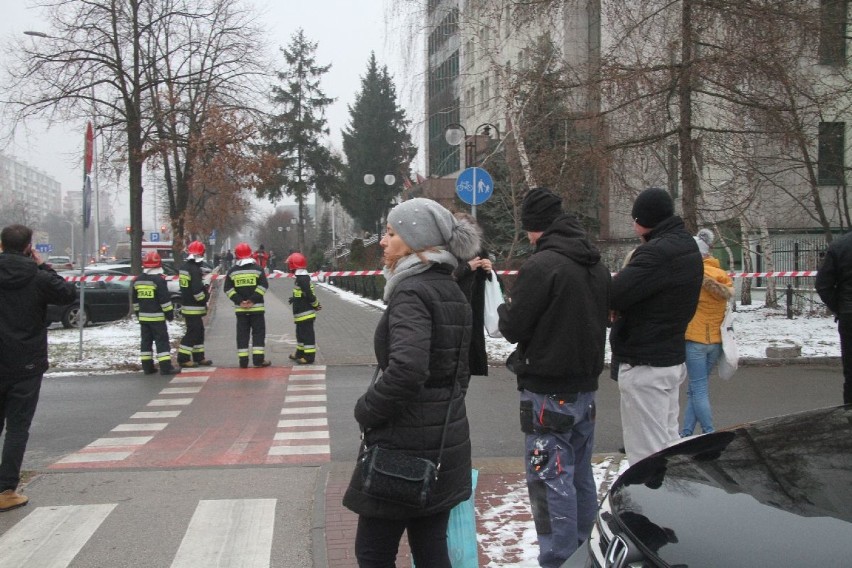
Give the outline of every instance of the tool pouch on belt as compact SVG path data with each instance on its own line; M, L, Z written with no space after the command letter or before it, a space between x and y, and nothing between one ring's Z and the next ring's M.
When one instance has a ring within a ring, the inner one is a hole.
M578 396L574 393L564 394L548 395L541 398L543 402L541 408L535 408L534 401L530 400L521 400L520 405L520 423L522 432L526 434L536 434L550 432L569 432L574 426L574 417L560 408L567 403L576 402Z

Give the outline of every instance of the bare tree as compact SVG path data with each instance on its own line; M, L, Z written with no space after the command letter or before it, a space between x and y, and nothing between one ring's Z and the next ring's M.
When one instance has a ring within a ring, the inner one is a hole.
M182 181L191 179L192 165L186 165L186 150L190 145L190 135L202 132L206 108L232 106L239 96L235 84L257 68L256 32L250 27L233 29L248 23L247 12L240 9L238 0L126 0L118 3L110 0L39 0L35 3L44 12L49 30L36 40L8 48L8 78L4 84L4 96L18 121L35 116L47 116L57 120L77 120L94 117L98 134L107 143L101 156L106 162L121 159L127 167L130 202L131 262L137 272L141 266L143 164L153 155L159 156L164 173L182 171ZM190 185L186 183L170 193L170 218L181 220Z

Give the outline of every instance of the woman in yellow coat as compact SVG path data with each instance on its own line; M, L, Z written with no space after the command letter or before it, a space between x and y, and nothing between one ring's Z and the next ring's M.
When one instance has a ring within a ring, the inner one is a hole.
M722 352L721 325L725 315L727 303L734 294L733 281L721 267L719 261L709 253L714 239L713 232L708 229L701 229L695 239L703 258L704 268L704 277L697 310L686 331L686 364L688 375L688 397L681 434L684 437L692 435L699 422L703 433L714 432L709 396L709 376Z

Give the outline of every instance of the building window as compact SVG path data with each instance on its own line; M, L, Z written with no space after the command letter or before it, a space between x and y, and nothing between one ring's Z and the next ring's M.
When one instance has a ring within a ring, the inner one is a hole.
M846 64L846 22L848 6L848 0L820 0L820 33L818 49L818 60L820 65L842 66Z
M845 149L845 122L821 122L819 126L818 153L817 161L818 171L818 185L845 185L845 161L844 157Z

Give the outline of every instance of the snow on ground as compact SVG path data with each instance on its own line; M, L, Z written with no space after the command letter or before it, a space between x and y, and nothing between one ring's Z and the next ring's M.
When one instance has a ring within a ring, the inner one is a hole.
M80 333L77 329L51 328L49 332L50 358L54 370L48 376L64 374L105 374L139 370L138 355L139 327L135 320L124 320L114 323L84 328L83 357L79 359ZM760 301L748 306L739 306L734 320L740 356L744 358L765 358L766 346L790 340L802 346L802 357L839 357L839 343L835 323L831 317L798 317L788 320L783 309L769 309ZM492 561L485 568L503 566L509 562L516 567L537 567L537 541L529 510L529 501L525 483L520 480L510 485L497 504L476 512L488 530L478 536L479 543ZM601 496L626 466L626 460L614 465L610 456L594 466L594 476ZM504 361L514 347L504 339L486 337L489 358L495 365ZM384 309L384 302L371 300L326 284L318 284L347 301ZM185 331L183 322L169 322L169 333L174 346ZM610 356L607 345L606 360Z

